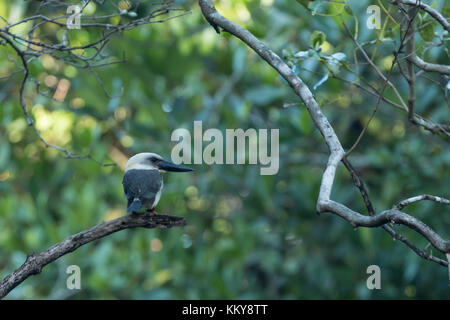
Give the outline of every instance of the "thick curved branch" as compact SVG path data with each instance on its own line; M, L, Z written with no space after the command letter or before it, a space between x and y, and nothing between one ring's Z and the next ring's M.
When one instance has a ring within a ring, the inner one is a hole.
M6 296L12 290L26 279L32 275L39 274L46 265L88 243L94 241L121 230L140 227L145 228L168 228L186 225L185 218L167 215L149 213L141 214L137 214L133 213L107 222L105 222L71 236L46 250L38 254L31 253L27 257L26 261L17 269L12 273L4 278L0 284L0 299Z
M430 72L434 72L443 74L450 75L450 66L446 65L435 64L426 62L419 57L414 53L414 52L407 56L407 59L419 68L425 71Z
M319 195L316 207L318 212L330 212L342 217L348 221L355 227L361 226L368 227L377 227L384 226L389 223L396 223L404 225L414 230L425 237L437 249L443 253L450 253L450 242L443 239L434 231L422 222L407 214L394 209L385 211L377 215L366 216L356 212L337 202L330 200L331 193L337 166L342 160L345 153L338 138L330 124L318 105L311 91L284 61L247 30L228 20L217 12L211 0L198 0L203 14L208 22L215 27L219 27L239 38L247 45L252 48L255 52L278 72L287 82L304 103L309 112L312 119L324 138L329 150L330 154L327 165L322 177ZM369 211L373 211L369 201L365 200L365 204L370 208ZM355 182L359 183L355 175L351 175ZM347 161L346 168L350 167ZM367 196L364 190L363 196Z

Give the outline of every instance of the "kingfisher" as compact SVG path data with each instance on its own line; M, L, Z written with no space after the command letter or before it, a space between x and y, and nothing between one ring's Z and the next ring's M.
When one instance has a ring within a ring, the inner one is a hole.
M154 153L146 152L134 155L126 162L125 173L122 182L127 203L127 212L143 212L144 210L148 212L156 213L155 208L160 199L163 186L163 182L162 173L167 171L176 172L181 172L194 171L191 168L166 161L159 155Z

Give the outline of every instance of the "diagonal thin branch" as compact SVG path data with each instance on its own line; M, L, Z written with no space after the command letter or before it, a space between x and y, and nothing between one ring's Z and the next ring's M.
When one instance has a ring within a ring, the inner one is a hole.
M405 43L405 40L410 34L411 27L413 23L414 17L408 21L408 25L404 37L401 39L399 47L394 53L394 57L387 75L384 79L384 82L381 90L377 98L376 104L369 118L361 132L354 143L346 153L344 157L346 158L356 147L359 143L367 130L378 109L383 96L384 92L386 88L390 82L390 78L393 70L398 60L399 53L401 52ZM359 45L357 39L353 36L343 20L342 16L340 16L341 21L345 29L362 53L364 51L361 45ZM412 112L412 116L414 116L414 112ZM382 75L380 71L377 72ZM367 61L371 61L370 59ZM374 66L374 64L370 64ZM394 87L393 85L390 87ZM364 56L368 57L367 55ZM402 99L399 100L403 101Z
M46 250L38 254L31 253L27 257L26 261L17 269L12 273L4 278L0 284L0 299L4 297L17 286L32 275L39 274L46 265L86 244L121 230L141 227L144 228L169 228L187 225L184 218L175 216L149 213L141 214L132 213L132 214L121 217L107 222L103 222L93 227L80 232L69 237Z

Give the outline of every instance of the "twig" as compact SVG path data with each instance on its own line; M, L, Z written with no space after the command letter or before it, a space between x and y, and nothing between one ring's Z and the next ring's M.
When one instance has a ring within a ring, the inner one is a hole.
M430 6L420 0L390 0L391 3L395 5L401 4L405 4L405 5L417 7L425 11L443 26L443 28L449 32L450 32L450 24L444 16L439 12Z
M387 86L390 82L390 78L395 65L397 63L399 54L402 50L404 45L413 21L414 17L408 21L408 25L406 31L405 36L401 39L399 47L394 53L394 57L392 61L391 66L386 77L385 78L383 74L384 80L383 86L377 98L376 104L369 118L358 137L349 150L345 153L344 158L348 157L350 153L354 150L361 140L369 126L377 111L383 96L385 90ZM343 19L341 15L340 17L341 21L345 29L360 50L364 52L362 47L351 33ZM379 69L372 63L370 64L378 70ZM382 75L381 71L377 72ZM401 98L400 96L400 101L404 101ZM369 61L367 54L365 55ZM391 87L395 88L393 85ZM414 112L411 113L414 115Z
M407 75L406 79L408 83L409 88L408 105L408 117L410 121L414 121L415 117L414 118L415 98L415 75L414 66L412 62L408 59L407 64ZM415 44L414 40L415 28L414 22L408 26L405 34L406 40L406 55L411 56L409 55L415 54ZM417 11L416 7L411 7L408 11L407 17L409 21L414 21Z
M449 200L445 198L431 195L427 194L412 197L404 200L400 202L396 205L395 204L394 209L398 210L402 210L405 207L411 204L419 201L428 200L438 202L438 203L450 205L450 200Z

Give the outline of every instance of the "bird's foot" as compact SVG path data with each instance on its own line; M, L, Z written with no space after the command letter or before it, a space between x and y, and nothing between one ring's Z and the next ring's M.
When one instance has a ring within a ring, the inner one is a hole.
M148 212L152 213L156 215L157 213L155 208L150 208L152 209L147 209L147 213Z

